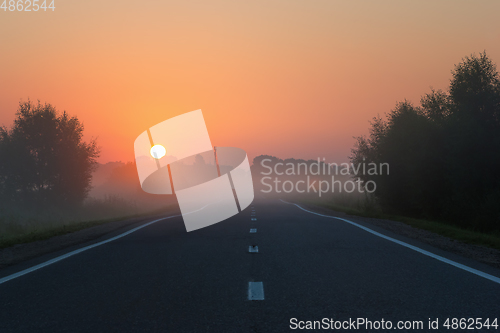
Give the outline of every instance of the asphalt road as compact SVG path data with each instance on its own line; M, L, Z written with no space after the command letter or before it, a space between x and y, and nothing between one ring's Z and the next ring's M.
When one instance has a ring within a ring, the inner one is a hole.
M390 320L394 326L400 321L422 321L425 329L408 331L428 332L428 321L439 318L439 332L446 331L441 325L448 318L500 318L500 284L447 264L375 235L342 221L310 214L294 206L277 201L267 204L257 201L253 205L257 221L251 221L251 207L227 220L207 228L186 233L181 217L158 222L119 239L83 252L0 285L0 332L289 332L291 317L305 322L327 318L343 321L364 318L373 321ZM499 270L369 226L372 229L458 262L499 277ZM0 278L73 250L69 249L4 269L0 271ZM248 300L249 282L262 282L265 300ZM259 253L249 253L249 245L257 245ZM257 228L257 233L250 233L250 228ZM492 328L483 331L500 331Z

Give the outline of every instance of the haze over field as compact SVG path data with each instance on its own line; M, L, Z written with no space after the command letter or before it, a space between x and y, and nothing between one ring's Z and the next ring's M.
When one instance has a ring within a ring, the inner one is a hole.
M213 145L241 147L249 153L250 160L262 153L282 157L311 158L324 157L330 161L345 162L357 135L367 134L368 121L378 114L382 115L406 98L416 103L431 87L445 90L449 85L450 72L463 56L486 51L493 62L500 63L500 1L471 2L467 1L412 2L384 1L340 2L327 0L307 1L291 0L242 2L224 1L151 1L144 3L129 0L105 2L90 0L82 2L56 1L56 11L32 13L0 11L0 31L1 49L10 52L0 52L0 125L11 127L20 100L37 99L78 116L85 126L85 138L97 137L102 150L99 162L133 161L133 142L138 134L156 123L180 114L202 108Z

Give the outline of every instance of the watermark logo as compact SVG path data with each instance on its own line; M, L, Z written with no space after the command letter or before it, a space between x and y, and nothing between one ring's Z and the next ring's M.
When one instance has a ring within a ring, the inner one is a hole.
M261 193L315 193L320 197L328 193L374 193L378 187L374 180L369 180L363 181L364 176L376 176L389 175L389 163L339 163L328 163L323 159L305 161L301 160L285 161L267 158L265 158L260 161L259 170Z
M196 110L164 121L151 127L138 136L134 143L135 159L141 187L145 192L155 194L175 194L188 232L208 226L229 218L250 205L254 198L254 192L250 167L246 152L242 149L231 147L212 147L211 143L201 110Z

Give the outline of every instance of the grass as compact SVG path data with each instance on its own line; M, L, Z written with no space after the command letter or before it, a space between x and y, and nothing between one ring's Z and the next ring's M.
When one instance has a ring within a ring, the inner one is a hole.
M111 222L125 220L137 216L128 216L124 217L103 220L89 221L79 222L71 224L67 224L60 226L53 227L41 230L36 229L25 234L21 234L10 236L0 238L0 249L12 246L18 244L27 243L51 238L55 236L63 235L99 225Z
M384 219L402 222L413 227L425 230L466 243L480 245L500 250L500 232L486 233L464 228L457 227L443 222L423 219L414 218L390 214L386 214L376 210L374 211L338 205L326 202L307 200L305 201L300 201L305 204L311 204L342 212L351 215L373 218Z
M70 233L111 222L121 221L137 217L145 217L164 213L174 211L174 206L166 206L163 202L160 209L158 205L153 205L140 209L132 202L116 198L108 198L103 200L92 200L85 203L81 210L68 212L54 211L49 211L41 212L29 211L12 208L1 207L0 212L0 249L19 244L48 239L53 237Z

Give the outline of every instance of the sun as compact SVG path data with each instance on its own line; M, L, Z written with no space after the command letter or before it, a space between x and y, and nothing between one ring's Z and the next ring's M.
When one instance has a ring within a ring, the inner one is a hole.
M155 146L151 147L150 152L151 156L156 159L160 159L166 155L166 148L161 145L153 145Z

